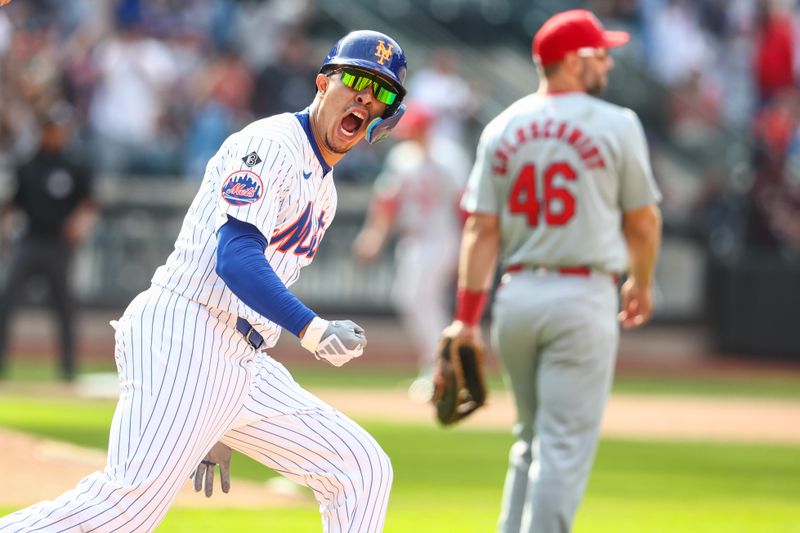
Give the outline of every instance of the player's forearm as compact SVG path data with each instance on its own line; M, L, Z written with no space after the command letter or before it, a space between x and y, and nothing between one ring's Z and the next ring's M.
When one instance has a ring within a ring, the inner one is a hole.
M497 215L471 214L467 220L463 232L459 263L458 288L470 291L488 291L493 281L498 258L500 242L500 233Z
M369 217L362 234L373 241L378 250L382 249L385 245L392 231L393 223L393 219L386 213L382 210L373 208L370 212Z
M353 244L353 250L358 260L365 262L371 262L376 259L384 248L392 232L394 220L394 212L387 208L385 202L375 201L368 211L367 218L363 227Z
M305 306L290 292L270 266L264 255L266 240L254 226L229 218L227 223L218 231L218 247L216 271L230 289L240 300L263 316L299 337L316 314Z
M642 208L627 212L623 214L623 231L628 247L628 274L638 286L648 287L652 285L656 262L661 239L661 217L659 208L654 205L649 205Z
M99 215L98 209L94 202L90 200L83 200L73 211L66 220L64 224L63 235L71 244L77 244L85 240L95 225Z

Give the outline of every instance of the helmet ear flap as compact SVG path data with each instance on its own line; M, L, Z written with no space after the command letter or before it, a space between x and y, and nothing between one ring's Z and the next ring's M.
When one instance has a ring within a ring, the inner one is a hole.
M387 138L392 130L399 122L406 110L405 104L400 104L392 114L385 114L384 117L380 117L372 120L368 126L365 138L369 144L374 144Z
M402 103L404 95L401 95L396 98L396 100L393 104L389 105L383 114L381 118L387 119L391 117L399 112L402 106L403 110L400 114L401 117L405 110L405 105Z

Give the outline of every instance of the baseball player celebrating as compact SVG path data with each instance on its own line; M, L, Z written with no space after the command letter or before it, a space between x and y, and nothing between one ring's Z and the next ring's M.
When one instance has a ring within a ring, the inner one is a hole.
M393 475L390 461L373 438L355 423L299 386L285 368L263 351L275 345L281 328L290 330L317 357L337 367L362 354L366 341L363 329L349 321L328 321L319 317L288 291L302 267L310 264L334 216L337 203L331 167L364 137L371 143L387 135L402 115L406 59L396 41L376 31L360 31L347 34L332 48L316 78L317 93L309 108L301 112L281 114L257 121L229 137L208 164L202 185L190 208L172 254L156 272L150 288L136 297L114 326L121 395L111 426L106 469L84 478L77 487L53 501L42 502L0 519L0 532L151 531L160 522L183 483L207 453L212 462L226 446L240 451L312 490L320 505L324 532L381 532Z
M444 332L462 340L479 339L478 324L498 260L504 272L493 308L492 341L502 359L518 411L498 530L505 532L569 532L588 479L605 403L610 390L619 334L617 317L625 328L642 325L651 317L653 272L660 240L659 192L653 179L641 123L633 112L594 97L602 92L613 64L608 49L627 43L627 33L605 31L594 15L584 9L557 13L542 26L533 39L533 54L543 81L538 91L514 103L491 122L483 132L462 205L469 214L462 242L455 321ZM617 313L616 275L627 269L628 277L621 289L621 312Z

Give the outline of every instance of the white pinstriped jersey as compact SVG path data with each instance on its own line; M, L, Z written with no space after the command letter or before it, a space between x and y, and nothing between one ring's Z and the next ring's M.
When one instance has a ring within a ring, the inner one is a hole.
M621 230L622 212L658 202L661 196L652 174L643 127L634 112L583 93L572 92L556 94L533 94L518 100L486 126L479 142L476 160L461 205L468 212L498 214L502 230L501 254L504 265L515 264L547 266L586 266L605 272L621 272L626 269L627 249Z
M334 218L337 200L331 169L325 164L311 135L307 112L296 114L287 113L256 121L229 137L208 164L202 184L185 218L173 251L164 265L157 269L152 279L152 283L209 307L244 317L263 335L265 349L274 346L282 329L243 303L215 272L217 244L216 232L226 221L229 216L256 226L269 241L265 254L271 266L286 286L296 282L301 268L311 263L325 232Z

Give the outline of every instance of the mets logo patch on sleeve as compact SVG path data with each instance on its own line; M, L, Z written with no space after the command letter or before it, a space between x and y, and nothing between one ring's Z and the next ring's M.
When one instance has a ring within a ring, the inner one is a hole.
M263 190L263 184L261 179L258 175L251 171L243 170L232 172L225 180L221 189L221 195L226 202L234 206L242 206L254 203L262 198Z

